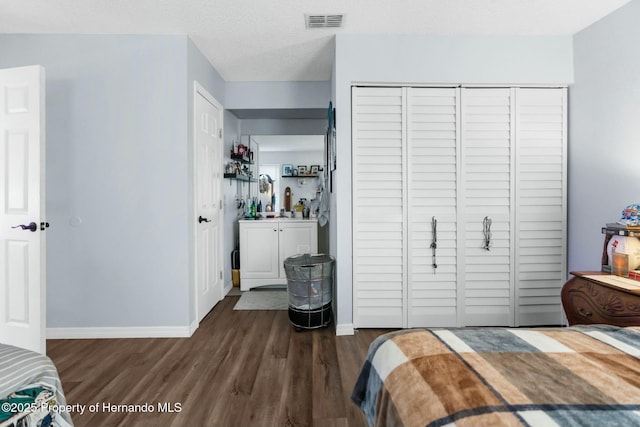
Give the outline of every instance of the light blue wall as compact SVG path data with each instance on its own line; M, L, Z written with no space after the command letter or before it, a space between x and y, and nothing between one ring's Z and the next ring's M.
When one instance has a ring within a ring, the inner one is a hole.
M640 1L633 0L625 6L574 36L574 54L575 84L570 87L569 180L569 255L568 266L570 271L591 270L600 270L603 239L601 228L608 222L617 221L623 208L628 204L640 203L640 168L638 164L640 153L640 56L636 53L640 34Z
M370 35L336 35L334 82L337 130L336 146L337 154L337 167L334 177L334 191L331 204L336 216L331 225L331 248L335 251L337 288L336 297L338 329L352 324L352 260L351 171L351 99L350 88L353 83L458 84L570 84L573 80L572 37L453 37Z
M229 109L275 109L326 108L328 104L330 91L329 82L227 82L226 91L227 97L225 107Z
M52 227L47 231L47 327L52 328L70 327L167 326L188 325L188 233L188 165L186 104L186 36L125 36L1 35L0 40L0 68L38 64L46 68L47 218Z
M401 83L506 84L567 84L573 82L572 41L570 36L547 37L503 36L430 36L386 35L337 35L336 40L336 62L338 79L351 78L358 82L386 83L391 82Z
M247 135L323 135L326 133L327 119L242 119L241 124L242 134ZM328 101L324 108L326 109L328 105Z

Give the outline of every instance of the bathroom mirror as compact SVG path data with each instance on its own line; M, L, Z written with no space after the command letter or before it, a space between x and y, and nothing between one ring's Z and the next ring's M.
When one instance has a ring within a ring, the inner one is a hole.
M325 135L250 135L258 143L260 153L258 157L259 161L258 170L259 175L269 175L272 180L273 192L276 200L267 199L266 193L259 194L262 199L262 205L267 206L275 201L275 205L270 208L277 213L282 206L283 195L286 188L290 188L292 195L292 203L296 203L301 199L311 200L316 197L319 189L319 179L314 176L303 179L297 174L297 169L310 172L313 165L320 169L324 169L325 157ZM293 165L296 175L282 176L282 165ZM318 175L322 176L321 170Z

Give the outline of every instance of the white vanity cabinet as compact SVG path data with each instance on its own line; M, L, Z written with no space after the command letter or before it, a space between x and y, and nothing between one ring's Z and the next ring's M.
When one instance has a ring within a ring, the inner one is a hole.
M317 253L318 240L317 225L317 220L313 219L309 220L285 218L281 219L253 220L239 220L240 256L240 287L243 292L262 285L287 284L283 263L287 257L300 253Z

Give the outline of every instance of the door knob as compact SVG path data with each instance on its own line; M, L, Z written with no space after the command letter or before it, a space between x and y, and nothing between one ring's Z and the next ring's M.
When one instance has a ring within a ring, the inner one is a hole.
M20 228L23 230L29 230L32 232L38 231L37 230L38 226L37 225L35 222L31 222L27 225L23 225L25 224L13 226L10 228Z
M206 222L210 222L212 221L208 219L201 216L199 216L198 221L199 223Z

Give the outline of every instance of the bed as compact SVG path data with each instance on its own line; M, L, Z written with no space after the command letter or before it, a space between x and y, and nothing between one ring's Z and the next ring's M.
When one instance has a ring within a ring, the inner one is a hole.
M362 410L371 426L565 426L640 426L640 327L621 327L605 325L581 325L567 328L539 328L535 329L503 328L416 329L391 332L377 338L371 345L352 394L352 399Z
M29 426L51 425L59 427L69 427L73 426L69 412L64 411L66 403L58 373L52 361L47 357L35 352L0 343L0 426Z

